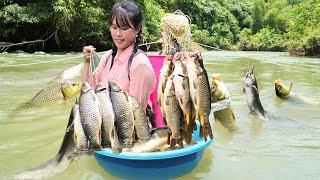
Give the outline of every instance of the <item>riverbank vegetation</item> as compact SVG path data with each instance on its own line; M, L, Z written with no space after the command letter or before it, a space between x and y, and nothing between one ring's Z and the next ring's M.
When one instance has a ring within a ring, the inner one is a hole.
M226 50L288 51L294 55L320 56L320 1L316 0L201 0L137 0L141 7L145 17L145 25L143 29L143 36L145 41L152 42L158 40L161 36L160 22L165 13L172 13L179 9L190 18L191 22L192 37L195 42ZM0 42L15 43L40 39L49 39L44 42L12 47L8 50L21 49L27 51L41 50L46 51L79 51L84 45L91 44L102 50L111 48L111 38L108 30L110 11L116 0L53 0L43 1L1 0L0 5ZM151 48L162 48L159 46L151 46Z

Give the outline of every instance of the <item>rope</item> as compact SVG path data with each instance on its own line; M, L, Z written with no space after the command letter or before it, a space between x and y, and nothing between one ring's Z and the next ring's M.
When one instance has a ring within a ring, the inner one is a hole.
M73 59L81 58L84 56L82 55L78 55L80 56L66 58L54 60L42 62L28 63L22 64L10 65L6 65L0 66L0 68L9 67L13 67L26 66L33 65L44 64L48 63L55 62L63 61ZM98 53L94 53L97 59L99 59L98 55L97 55ZM105 52L101 52L99 53L104 53Z
M12 65L0 66L0 68L7 67L13 67L26 66L33 65L44 64L53 62L57 62L71 59L75 59L83 57L83 55L74 57L59 59L50 61L42 62L29 63L21 64Z
M159 44L164 42L160 39L158 40L153 42L149 42L141 44L139 44L139 47L144 46L150 45L153 44Z
M219 48L204 44L195 42L193 41L188 41L189 43L193 43L198 45L212 49L220 51L227 51ZM163 43L163 40L161 39L158 40L153 42L151 42L140 44L138 45L140 46L145 46L153 44L158 44Z
M92 81L89 83L93 84L92 80L93 82L93 76L94 72L98 65L100 61L100 59L94 49L93 51L92 49L90 57L89 70L89 77L92 77L92 78L90 78L88 79Z
M23 42L19 43L12 44L6 45L0 45L1 49L2 48L1 50L4 50L5 47L7 49L5 49L6 51L9 47L21 45L26 44L41 42L44 42L51 38L59 29L58 27L49 37L43 40L43 39L36 40Z

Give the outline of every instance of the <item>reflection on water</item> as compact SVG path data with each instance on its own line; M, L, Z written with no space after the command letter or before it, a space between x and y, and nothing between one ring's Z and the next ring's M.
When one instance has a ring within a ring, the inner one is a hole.
M284 53L256 52L224 52L203 52L204 62L210 79L212 73L220 73L231 95L231 105L234 111L238 130L231 133L219 124L214 122L213 113L210 117L214 131L214 141L205 151L199 165L191 173L176 179L270 179L315 179L320 177L319 163L320 159L320 106L316 104L299 104L281 100L275 97L274 90L274 80L279 78L286 82L294 82L292 91L314 101L320 102L320 59L295 57L291 57ZM14 173L33 168L55 156L60 146L74 98L65 104L37 109L32 109L20 112L12 119L7 119L8 112L20 104L27 101L34 96L36 92L46 87L52 76L82 61L81 54L30 54L24 53L12 54L0 54L0 175L0 179L6 177L10 178ZM100 167L92 156L82 156L76 158L66 170L52 177L51 179L119 179L106 172ZM273 115L270 121L261 121L250 114L246 102L245 96L242 92L245 72L251 65L255 65L255 73L258 83L261 102L265 110Z

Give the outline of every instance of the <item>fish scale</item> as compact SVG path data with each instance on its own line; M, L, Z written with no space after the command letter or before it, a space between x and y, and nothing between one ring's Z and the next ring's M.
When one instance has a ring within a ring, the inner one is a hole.
M199 119L200 123L200 137L204 137L206 141L206 139L207 135L208 136L212 139L213 139L213 135L211 127L209 120L209 118L211 107L211 99L210 90L207 73L202 63L202 59L201 59L200 55L195 54L193 55L187 55L186 59L187 63L187 69L189 80L190 88L190 92L191 98L195 108L195 110Z
M100 106L100 110L102 118L102 123L101 127L102 131L101 137L102 135L102 140L101 144L104 148L105 147L111 146L111 141L113 141L112 136L112 131L114 127L114 116L113 108L109 94L106 88L102 88L99 84L96 88L96 94L98 98Z
M80 117L79 106L78 104L75 104L72 109L72 111L74 118L74 140L76 144L78 150L82 150L87 148L87 138L84 132L81 121Z
M150 139L149 127L148 123L148 119L139 103L134 96L129 96L129 101L131 105L133 111L134 119L134 124L135 130L137 135L140 140L145 141Z
M80 91L82 85L81 82L75 82L77 83L69 82L65 82L61 83L55 83L40 91L31 99L30 103L31 103L34 105L39 105L43 103L46 103L60 101L66 100L68 98L73 96Z
M189 83L189 79L187 75L187 70L185 64L183 64L181 60L177 60L174 64L175 66L174 71L174 75L173 80L175 92L177 98L181 109L183 112L185 125L184 130L184 138L187 144L190 144L192 139L192 133L195 126L195 123L194 108L191 100Z
M171 59L169 57L165 57L163 65L160 71L159 77L159 81L157 89L157 97L158 103L160 107L161 112L164 116L165 118L165 115L163 107L163 95L166 84L167 79L172 73L173 64Z
M134 122L134 118L131 105L128 101L128 96L125 91L120 88L114 81L109 81L109 86L110 96L114 111L115 115L115 123L117 128L117 132L123 143L122 146L125 148L131 148L133 145Z
M167 81L164 93L164 101L163 106L164 104L164 110L167 124L170 130L170 134L168 135L168 139L170 142L171 147L175 146L177 142L179 143L179 147L182 148L183 147L181 134L182 124L183 124L182 119L182 111L180 107L179 103L176 97L173 82L173 76L170 76Z
M99 104L98 99L96 95L88 83L85 83L79 98L80 114L80 116L84 131L89 141L89 149L101 149L101 124L102 122L99 108Z

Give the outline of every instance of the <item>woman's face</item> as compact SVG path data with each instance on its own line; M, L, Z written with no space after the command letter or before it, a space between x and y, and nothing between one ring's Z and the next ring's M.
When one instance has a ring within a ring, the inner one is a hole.
M134 29L129 26L126 26L118 27L116 22L116 18L114 18L110 27L111 35L114 42L120 52L124 50L132 44L134 43L136 35L139 31Z

